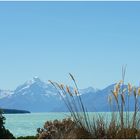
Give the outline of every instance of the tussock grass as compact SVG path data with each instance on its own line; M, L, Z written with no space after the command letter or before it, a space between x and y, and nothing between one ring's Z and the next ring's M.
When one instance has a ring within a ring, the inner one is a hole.
M77 133L76 137L74 138L97 138L95 139L109 138L114 139L121 138L125 139L125 138L129 139L133 138L140 138L140 115L139 108L140 88L137 88L128 83L127 87L124 83L126 68L122 68L122 80L119 82L114 86L114 90L112 90L110 95L108 97L108 101L111 113L112 113L110 122L108 121L102 116L98 114L96 116L93 116L93 122L89 117L89 115L87 110L83 103L76 81L72 74L69 74L74 84L74 90L70 89L70 87L66 85L60 84L56 82L48 81L57 89L58 93L64 102L72 116L72 120L74 123L76 127L75 133ZM132 104L132 98L133 100L133 112L131 112L130 108L130 104Z
M85 106L84 105L81 97L80 94L76 81L73 76L72 74L69 74L75 86L73 92L68 85L64 86L63 84L58 84L60 83L53 82L49 80L50 83L57 89L58 93L64 102L68 109L71 114L72 117L74 122L76 123L78 127L82 128L84 130L88 130L88 132L91 132L92 131L92 127L90 121L88 112Z

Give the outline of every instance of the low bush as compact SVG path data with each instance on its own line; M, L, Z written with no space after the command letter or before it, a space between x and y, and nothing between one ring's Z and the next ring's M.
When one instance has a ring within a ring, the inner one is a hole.
M140 104L139 100L140 96L140 88L133 87L131 84L125 85L124 82L125 73L125 69L123 69L122 72L122 80L115 85L114 88L109 96L108 100L112 115L111 114L111 119L107 121L103 116L97 113L96 112L97 116L93 116L93 120L92 122L90 118L89 120L89 115L87 110L83 103L82 99L79 92L78 87L74 78L70 73L71 78L74 83L75 87L72 91L69 87L69 86L50 81L49 82L57 89L58 93L64 102L68 109L71 114L72 119L70 120L57 121L57 120L53 122L46 122L46 123L43 129L39 129L38 134L38 138L51 138L55 139L57 138L61 139L66 138L75 138L82 139L80 138L101 139L135 139L140 138L140 114L139 110ZM130 111L130 104L133 104L133 112Z
M3 113L1 109L0 112L0 139L11 139L15 138L11 132L7 129L6 129L4 125L5 123L5 117L1 114Z

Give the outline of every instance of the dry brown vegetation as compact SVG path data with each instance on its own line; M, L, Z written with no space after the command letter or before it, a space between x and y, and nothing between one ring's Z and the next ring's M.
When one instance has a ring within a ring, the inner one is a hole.
M111 116L111 120L107 121L104 117L98 114L97 117L93 116L93 120L92 122L90 118L89 120L89 115L86 108L83 104L82 99L79 92L78 87L74 78L70 73L70 76L73 81L75 86L74 90L72 90L67 86L62 85L64 84L59 84L55 82L50 81L51 84L57 89L60 96L62 98L71 114L72 119L67 119L60 121L46 122L44 128L39 130L38 133L38 137L41 138L54 138L52 139L59 138L59 139L66 138L75 138L79 139L84 138L88 138L93 139L91 138L101 139L105 138L114 139L127 139L133 139L140 138L140 123L139 106L140 88L133 87L130 83L126 86L124 85L125 69L123 69L122 74L122 80L115 85L114 90L110 91L113 93L109 95L108 100L110 107L112 115ZM133 112L130 112L130 97L133 97L133 101L134 105Z

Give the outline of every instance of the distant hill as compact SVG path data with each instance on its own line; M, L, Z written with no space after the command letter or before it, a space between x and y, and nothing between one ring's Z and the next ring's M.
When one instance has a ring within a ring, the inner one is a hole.
M1 109L4 114L12 114L25 113L31 113L29 111L23 110L10 109Z
M61 112L68 111L63 101L58 94L58 93L54 87L50 84L48 84L37 77L32 78L34 79L28 81L17 87L14 91L0 90L0 107L3 108L22 110L27 110L33 112ZM108 86L101 90L94 88L91 87L83 89L80 89L80 93L83 100L84 104L87 108L87 110L92 112L97 111L110 111L110 109L108 101L108 95L111 94L111 90L113 90L115 84L112 84ZM130 105L130 110L133 110L133 95L130 100L131 104Z

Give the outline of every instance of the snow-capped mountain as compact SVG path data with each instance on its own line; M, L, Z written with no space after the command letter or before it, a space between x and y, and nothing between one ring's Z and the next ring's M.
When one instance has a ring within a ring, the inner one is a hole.
M38 77L35 77L31 80L30 80L19 86L15 89L13 94L10 96L8 96L1 98L0 103L0 107L4 108L13 109L19 109L28 110L34 112L38 111L36 112L52 111L55 106L60 104L60 105L62 104L60 100L61 100L57 95L57 93L55 89L49 84L47 84L39 79Z
M4 108L13 109L17 109L28 110L32 112L37 112L56 111L67 111L67 110L62 100L58 94L58 91L50 84L41 80L37 77L35 77L31 80L27 81L21 85L19 86L12 92L1 91L0 94L0 107ZM80 90L81 95L83 94L94 93L96 90L90 87L86 89ZM72 89L71 87L70 89Z
M8 90L0 90L0 99L8 96L10 96L15 92Z
M92 87L87 87L89 88L81 89L79 91L81 95L88 93L95 93L100 90Z
M58 94L58 91L50 84L41 80L37 77L35 77L31 80L27 81L21 85L17 87L14 91L4 90L0 90L0 107L2 108L15 109L23 110L27 110L31 112L55 112L68 111L63 101ZM90 87L84 89L80 89L79 91L82 98L83 102L86 107L88 111L109 111L108 96L110 93L111 95L111 90L113 90L114 86L114 84L111 85L101 90ZM73 90L72 86L69 90Z
M52 96L57 94L55 92L57 91L51 86L53 85L48 84L45 82L41 80L37 77L33 77L33 79L25 82L25 83L17 87L14 92L15 96L19 95L17 94L21 95L25 95L28 94L26 95L37 96L39 94L47 96Z

